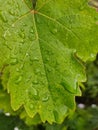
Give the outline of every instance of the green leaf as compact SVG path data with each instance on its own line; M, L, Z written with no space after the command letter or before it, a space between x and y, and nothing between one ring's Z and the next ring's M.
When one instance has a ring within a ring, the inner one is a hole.
M83 82L86 80L84 68L83 64L81 60L85 61L94 59L97 52L98 45L97 42L97 33L98 27L96 23L95 23L98 16L88 6L86 1L80 1L75 0L71 1L67 0L60 0L54 1L48 0L42 1L44 0L37 1L37 3L34 11L29 0L24 1L20 0L10 0L2 1L0 0L0 26L0 44L0 66L2 73L1 77L5 89L6 87L11 96L11 105L14 110L18 110L22 105L30 117L34 117L38 112L42 121L45 122L46 120L51 123L56 122L61 123L65 117L68 113L70 109L75 109L75 103L74 99L76 95L80 95L80 91L78 85L79 82Z

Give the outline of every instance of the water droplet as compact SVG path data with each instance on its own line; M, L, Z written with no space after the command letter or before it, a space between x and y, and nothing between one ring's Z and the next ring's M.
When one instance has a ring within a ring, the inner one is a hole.
M48 72L52 72L52 69L51 68L47 68L47 69Z
M13 15L15 14L14 10L10 10L9 12L12 16Z
M50 60L50 58L48 56L46 59L46 62Z
M51 31L53 34L54 34L58 32L58 30L56 28Z
M29 94L33 95L32 94L36 96L38 95L38 93L36 89L35 89L33 84L32 83L29 91Z
M38 57L34 57L33 61L39 61L39 58Z
M27 54L26 52L26 56L29 56L28 52Z
M30 108L31 109L35 108L34 107L31 103Z
M33 99L38 100L39 98L38 91L34 88L33 84L29 89L28 91L28 95L31 100Z
M30 33L34 33L34 30L32 29L31 28Z
M25 38L25 34L22 32L19 34L21 38Z
M24 43L24 39L21 39L20 42L21 43L23 44Z
M31 80L32 76L29 76L26 80L26 82L29 82Z
M5 22L7 22L7 17L6 19L5 13L1 12L0 15L1 19Z
M35 85L39 83L37 80L34 80L32 83Z
M27 26L27 24L23 23L23 26Z
M84 8L84 6L82 6L78 9L81 10L85 9Z
M24 29L22 27L21 32L24 32Z
M11 58L10 64L14 65L18 63L18 60L15 58Z
M3 38L6 39L6 36L11 36L10 32L7 30L6 30L3 35Z
M47 102L49 100L49 96L48 95L44 95L46 96L43 96L42 100L43 102Z
M25 64L21 64L20 69L23 69L24 65Z
M37 90L32 86L32 87L31 91L33 95L37 96L38 94Z
M17 84L21 82L22 78L22 76L19 76L15 82Z
M36 74L40 73L40 69L36 69L35 71L35 75Z
M17 1L16 8L20 9L20 6L18 2Z
M41 76L46 76L44 71L43 73L41 70Z

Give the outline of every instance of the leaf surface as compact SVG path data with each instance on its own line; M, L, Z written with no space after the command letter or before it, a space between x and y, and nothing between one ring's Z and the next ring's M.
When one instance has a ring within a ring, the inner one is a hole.
M78 86L79 82L82 82L86 80L84 68L82 61L93 60L98 50L97 37L97 33L98 27L96 23L97 16L87 5L87 1L83 1L83 2L75 0L71 1L67 0L60 1L62 0L44 0L37 1L37 4L35 10L32 10L31 2L28 0L24 1L20 0L10 0L2 1L0 0L0 26L0 45L0 68L3 73L2 78L2 82L5 88L7 89L11 96L11 105L14 110L18 110L22 105L30 117L34 117L38 112L42 121L45 122L46 120L51 123L54 122L62 122L64 118L68 113L70 109L75 109L75 104L74 99L76 95L80 95L81 94Z

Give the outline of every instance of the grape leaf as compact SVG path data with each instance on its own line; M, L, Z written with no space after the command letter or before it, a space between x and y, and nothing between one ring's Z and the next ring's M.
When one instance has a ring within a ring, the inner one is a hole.
M30 117L34 117L38 113L40 116L42 121L45 122L46 120L50 123L55 122L61 123L70 110L75 108L75 103L74 99L76 95L80 95L81 93L78 86L79 82L83 82L86 80L85 71L82 61L86 62L85 61L94 59L97 52L98 45L97 42L97 33L98 27L96 23L97 19L97 15L93 10L89 8L86 1L80 1L72 0L74 1L64 0L63 1L57 0L43 0L37 1L36 5L35 10L32 10L31 2L28 0L10 0L2 1L0 0L0 37L0 66L2 74L1 77L3 86L7 89L11 96L11 106L16 112L22 105Z

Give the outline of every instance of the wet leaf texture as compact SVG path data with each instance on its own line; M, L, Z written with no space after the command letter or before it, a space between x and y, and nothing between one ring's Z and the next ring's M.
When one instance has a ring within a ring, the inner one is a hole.
M75 108L75 103L74 99L76 95L80 95L81 93L78 86L79 82L84 82L86 79L85 74L85 70L82 61L93 60L98 50L98 45L97 41L98 35L98 26L96 23L98 16L87 4L87 1L73 0L74 1L64 0L41 0L37 1L36 6L34 4L34 10L32 10L32 2L28 0L8 0L4 1L0 0L0 63L0 69L2 70L3 66L8 65L3 69L3 73L1 77L4 88L10 93L11 99L11 105L13 110L17 110L23 106L30 117L34 117L38 113L40 117L43 122L47 121L51 123L56 122L61 123L70 110Z

